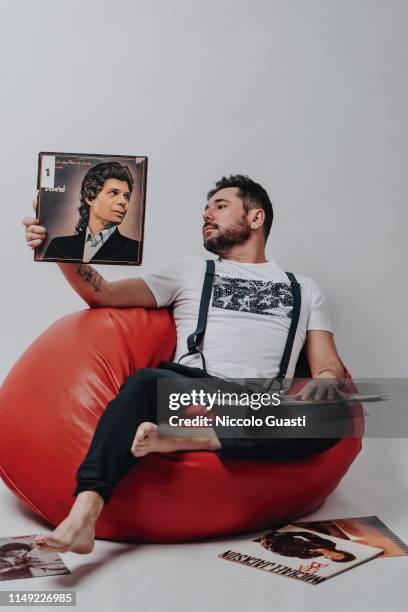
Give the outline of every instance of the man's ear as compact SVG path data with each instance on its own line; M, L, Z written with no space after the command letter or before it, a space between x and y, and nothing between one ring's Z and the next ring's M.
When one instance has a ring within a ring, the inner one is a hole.
M250 224L252 229L256 229L262 225L265 219L265 213L263 209L254 209L249 211L249 218L248 220Z

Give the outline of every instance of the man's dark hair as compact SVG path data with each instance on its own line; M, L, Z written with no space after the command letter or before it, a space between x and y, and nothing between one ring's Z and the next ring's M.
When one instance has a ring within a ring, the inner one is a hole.
M273 221L273 209L272 204L266 191L262 186L245 175L236 174L224 177L216 183L215 188L209 191L207 195L207 201L216 193L223 188L234 187L239 189L239 196L242 202L245 213L248 213L251 209L258 208L262 208L265 214L265 218L263 226L263 230L265 242L267 241Z
M75 228L76 233L80 233L86 230L89 221L90 207L86 202L86 199L91 201L95 199L103 188L105 181L109 179L115 179L127 182L131 194L133 190L134 180L128 167L122 165L118 162L103 162L91 167L86 174L82 183L80 195L80 200L81 204L78 209L80 218Z
M14 552L20 550L25 550L30 551L33 547L33 546L25 543L15 542L13 543L8 543L1 546L0 547L0 557L5 556L10 552Z
M341 551L337 550L334 552L340 552L344 555L342 559L333 559L334 562L338 562L342 563L349 562L355 560L356 557L353 554L346 551Z

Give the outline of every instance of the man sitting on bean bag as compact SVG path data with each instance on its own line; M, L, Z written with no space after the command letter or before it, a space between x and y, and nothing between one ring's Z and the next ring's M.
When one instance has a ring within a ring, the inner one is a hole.
M323 451L337 443L339 439L320 438L287 440L280 444L274 439L218 438L212 429L208 437L161 438L157 434L157 379L164 378L216 377L220 378L283 379L292 377L300 351L304 344L313 379L326 379L324 386L313 380L304 387L298 398L333 398L339 392L336 382L344 376L343 366L336 350L327 304L317 284L308 277L285 273L276 262L265 258L265 246L273 221L273 208L267 193L260 185L245 176L239 175L221 179L209 193L203 215L203 246L219 258L206 263L198 257L188 256L144 277L108 282L88 264L57 263L66 279L91 308L98 307L126 308L130 307L153 308L173 306L177 332L175 362L185 358L184 364L165 363L159 368L143 368L127 378L116 396L107 406L98 423L87 454L77 472L77 486L73 494L76 499L69 514L50 535L36 537L36 545L43 551L89 553L94 549L95 526L103 507L109 500L117 483L141 457L152 452L170 452L182 450L206 450L216 452L221 459L244 456L259 459L300 457ZM33 248L42 244L46 231L34 218L24 218L27 244ZM206 316L201 316L195 331L200 304Z

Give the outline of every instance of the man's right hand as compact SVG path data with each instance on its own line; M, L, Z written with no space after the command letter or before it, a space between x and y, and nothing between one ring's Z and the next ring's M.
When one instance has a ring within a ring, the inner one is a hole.
M26 238L26 242L28 246L32 249L42 244L46 236L46 228L39 225L39 220L34 217L24 217L21 223L25 226ZM37 201L33 200L32 205L35 212L36 210L36 202Z

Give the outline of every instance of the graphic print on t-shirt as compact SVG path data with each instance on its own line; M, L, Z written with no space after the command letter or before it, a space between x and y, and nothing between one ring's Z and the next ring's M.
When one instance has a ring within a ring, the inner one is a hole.
M214 275L212 306L218 308L248 312L259 314L283 317L292 318L293 304L293 297L290 285L284 282L279 282L255 280L251 280Z

